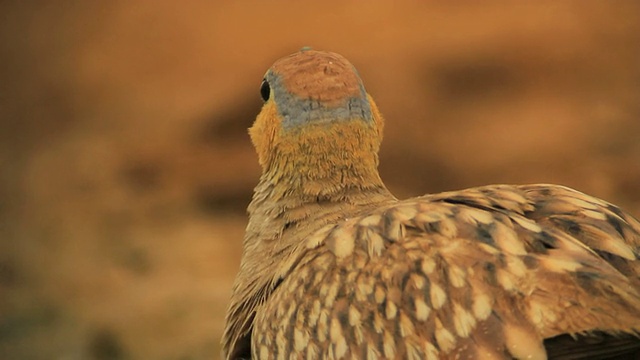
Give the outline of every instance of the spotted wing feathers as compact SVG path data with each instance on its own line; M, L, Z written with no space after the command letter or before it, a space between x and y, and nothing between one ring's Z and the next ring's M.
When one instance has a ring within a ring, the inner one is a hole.
M306 249L295 269L291 271L258 312L253 328L252 351L255 358L314 358L318 357L370 359L387 358L429 359L451 358L490 359L515 358L545 359L546 353L542 340L563 334L587 333L598 330L609 333L632 333L640 331L640 273L638 264L640 237L640 223L610 204L564 187L537 185L515 187L506 185L486 187L422 197L398 202L324 228L306 240Z

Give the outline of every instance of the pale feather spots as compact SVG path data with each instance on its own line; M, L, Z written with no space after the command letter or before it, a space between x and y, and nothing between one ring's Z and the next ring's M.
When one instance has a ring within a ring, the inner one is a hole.
M394 215L397 220L401 222L407 222L411 220L415 217L417 213L417 209L415 205L409 204L402 206L398 206L394 208Z
M336 343L332 345L330 354L329 358L335 359L339 359L344 358L348 350L348 346L346 342L346 339L342 338ZM294 360L295 358L290 359Z
M395 219L385 227L385 235L386 239L392 242L396 242L403 239L405 234L405 229L404 225L399 222Z
M265 359L269 358L270 353L268 347L264 345L261 345L260 348L259 355L261 359Z
M497 244L502 250L511 254L518 255L525 255L527 252L524 246L524 243L519 238L515 231L509 227L497 221L492 235Z
M558 316L559 314L555 312L551 309L547 307L543 313L544 319L545 322L550 324L552 323L556 323L558 320Z
M295 325L299 328L301 328L305 326L305 325L308 321L305 315L305 312L303 311L297 311L295 315Z
M383 352L386 358L394 358L396 354L396 350L395 339L392 334L391 332L385 332L383 335Z
M353 229L349 227L341 226L335 229L332 233L329 241L327 241L328 248L334 253L337 258L342 258L351 255L353 252L355 244L354 238L352 233Z
M453 349L456 344L456 340L453 334L447 329L442 325L441 319L435 319L435 338L439 347L443 352L447 353Z
M607 218L605 213L601 211L597 210L582 210L580 213L585 216L594 219L604 221L606 221Z
M413 335L415 332L415 330L412 319L404 313L400 313L399 317L399 321L398 326L399 324L400 335L403 337L407 337Z
M376 230L372 229L366 229L365 232L365 236L367 247L368 256L372 257L376 256L376 257L380 256L383 250L384 250L384 246L385 242L383 238Z
M277 305L276 312L276 316L279 318L283 317L284 314L287 309L287 307L283 304L281 303Z
M537 302L531 302L528 311L528 319L531 321L538 331L543 331L545 323L543 323L544 317L543 312L544 310L541 305Z
M293 313L295 310L294 308L289 306L290 307L286 307L287 309L287 311L280 317L281 321L281 327L283 328L287 327L290 322L291 317Z
M416 313L416 319L420 321L426 321L428 318L431 310L424 300L418 297L414 299L414 305Z
M508 190L499 192L499 196L505 199L510 200L514 202L519 204L523 204L527 203L527 199L524 197L519 193L510 189Z
M507 269L510 273L516 277L520 278L525 276L527 271L526 265L524 263L520 258L511 256L507 258Z
M390 320L395 318L398 310L396 305L393 301L389 300L387 300L385 310L385 314L387 319Z
M608 233L593 226L586 226L582 228L586 234L587 232L594 244L592 246L600 250L603 250L621 257L632 261L636 259L633 250L623 239L619 237L617 233L613 234Z
M598 206L588 201L571 196L566 196L561 199L565 201L576 206L576 207L581 208L592 210L598 210ZM580 194L583 195L585 194Z
M445 303L447 299L446 293L444 291L438 284L433 284L432 282L430 290L430 298L432 305L434 309L440 309Z
M366 359L369 360L376 360L380 359L380 354L378 350L375 346L374 344L368 344L366 351Z
M409 360L422 360L423 358L422 354L418 348L412 344L407 344L406 347L406 359Z
M549 305L541 302L542 301L549 301L544 298L542 299L536 299L530 302L528 313L528 317L531 321L538 331L543 332L547 329L548 324L552 324L556 322L558 318L556 313L547 306Z
M317 328L317 336L319 341L322 342L326 342L329 331L329 314L327 310L323 309L320 314L318 323Z
M423 350L425 357L426 360L436 360L440 359L438 350L435 346L435 345L430 342L425 342L424 345L424 350Z
M418 274L414 273L412 273L409 278L411 283L415 288L419 290L423 288L425 284L426 280L424 277Z
M384 329L385 325L385 324L384 320L379 312L375 312L374 315L373 326L376 333L382 333Z
M331 322L330 331L330 338L331 342L334 346L334 349L336 357L337 358L343 357L346 353L348 349L345 337L344 337L342 332L342 328L337 318L332 318Z
M459 304L454 302L453 309L454 315L453 313L454 326L457 334L461 337L465 338L469 336L471 332L474 328L476 324L476 320L474 316L468 311Z
M485 224L489 224L494 222L494 217L487 211L479 210L471 208L462 208L458 215L462 220L468 222L472 224L478 224L476 223Z
M446 215L441 212L435 211L422 211L417 213L415 217L415 221L422 223L429 223L438 222L445 218Z
M381 286L376 286L375 289L374 298L376 302L376 303L381 304L384 300L386 296L386 292L384 288Z
M559 273L568 272L575 272L583 266L580 263L571 258L563 258L545 257L540 259L541 265L548 270Z
M306 350L306 359L309 360L314 360L319 358L320 350L320 349L314 342L310 342L309 345ZM266 359L266 356L265 358L261 357L261 359ZM294 355L296 354L291 354Z
M488 318L492 311L492 306L493 304L491 298L485 294L475 294L473 297L473 301L472 310L475 317L480 321L485 320Z
M485 252L489 254L494 255L498 254L500 251L500 250L491 245L483 243L480 243L476 245L483 250Z
M334 276L334 280L327 284L324 284L321 290L321 296L325 288L324 295L324 307L330 309L333 305L336 299L337 294L339 290L340 282L339 278L335 277Z
M373 287L370 283L361 281L357 281L355 287L356 285L356 291L355 293L357 302L358 301L363 302L367 300L369 296L373 291Z
M631 260L636 260L635 255L631 247L626 244L622 241L612 237L602 239L603 244L602 249L626 259Z
M436 265L435 261L431 258L426 257L428 258L423 259L421 263L421 271L426 275L428 275L432 273L436 266Z
M360 324L361 322L361 315L357 308L353 305L352 304L349 308L348 315L349 323L351 326L355 326Z
M307 331L296 328L293 332L294 338L294 349L298 352L303 352L308 345L309 339L309 335Z
M577 210L575 205L568 202L561 200L564 198L558 198L553 201L550 201L545 204L545 210L550 211L554 213L561 214L571 213Z
M530 359L535 360L539 359L542 360L547 358L545 350L540 339L532 331L528 331L520 326L516 326L512 324L505 323L503 333L505 337L505 344L509 352L517 359Z
M440 234L448 238L453 238L457 236L458 229L454 221L448 218L445 218L439 222L440 226Z
M503 269L499 269L497 272L496 276L498 283L502 286L504 290L511 292L516 290L515 281L512 274L508 272L509 271Z
M514 214L514 215L510 216L510 218L523 228L532 232L537 233L541 232L542 228L532 220Z
M356 344L361 345L364 341L364 334L362 324L361 314L356 307L353 305L349 307L348 318L349 316L349 323L352 328L356 342Z
M373 214L365 217L360 220L358 224L361 226L370 227L374 227L378 226L381 220L381 216L377 214Z
M312 327L315 327L321 312L321 304L319 299L314 299L313 302L311 309L308 316L309 325Z
M466 283L466 274L465 270L460 267L454 265L450 265L448 268L448 274L449 280L452 286L456 288L460 288L464 286Z
M403 244L403 248L408 252L411 252L415 250L422 250L421 243L410 238L407 238Z

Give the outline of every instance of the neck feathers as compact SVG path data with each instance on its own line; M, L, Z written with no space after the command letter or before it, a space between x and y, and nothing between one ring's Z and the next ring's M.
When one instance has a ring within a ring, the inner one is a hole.
M303 206L312 206L322 204L324 208L331 208L328 203L351 205L368 204L379 199L379 195L387 199L391 197L381 180L377 169L378 163L378 152L381 140L382 120L371 99L374 122L358 118L348 119L331 119L323 121L316 121L293 128L283 129L275 108L270 109L271 104L267 103L251 129L250 133L258 154L263 173L249 209L251 214L261 211L277 212L286 217L288 212Z

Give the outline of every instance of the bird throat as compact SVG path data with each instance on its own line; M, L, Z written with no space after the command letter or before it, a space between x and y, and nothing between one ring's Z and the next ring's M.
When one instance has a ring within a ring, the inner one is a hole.
M283 213L304 206L312 206L321 203L325 208L329 203L355 205L372 202L371 196L387 192L377 170L378 162L378 152L380 140L377 132L371 124L358 119L346 119L310 124L280 132L272 145L271 157L266 165L255 193L250 212L258 207L276 205Z

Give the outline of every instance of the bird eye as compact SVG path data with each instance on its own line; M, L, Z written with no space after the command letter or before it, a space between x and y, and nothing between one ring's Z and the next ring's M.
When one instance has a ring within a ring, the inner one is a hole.
M269 84L266 79L263 79L260 89L260 93L263 100L266 101L269 99L270 95L270 88Z

